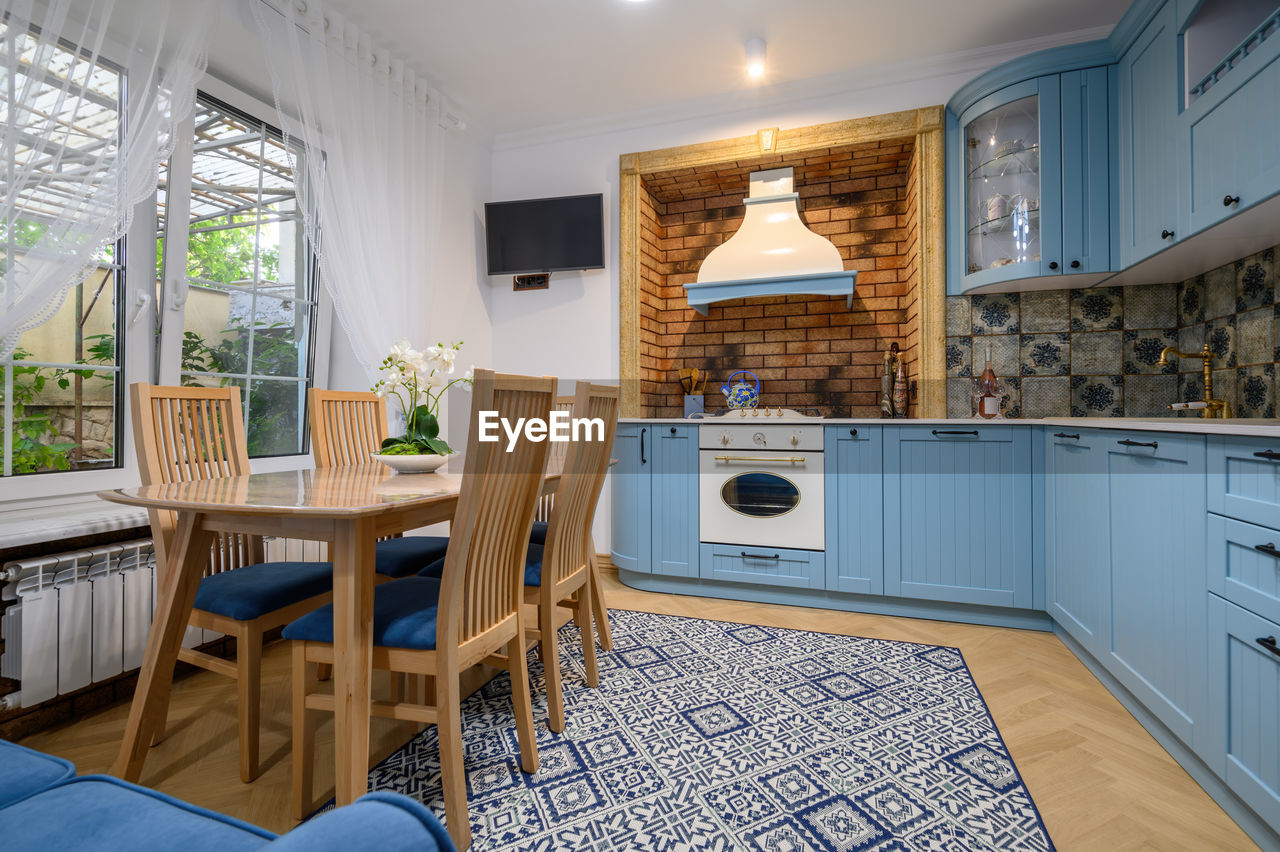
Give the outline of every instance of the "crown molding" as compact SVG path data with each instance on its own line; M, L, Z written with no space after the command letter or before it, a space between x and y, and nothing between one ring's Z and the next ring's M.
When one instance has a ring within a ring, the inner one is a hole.
M751 88L724 94L686 100L651 108L496 134L493 139L493 150L497 152L677 122L748 114L771 108L792 107L836 95L848 94L941 77L964 74L976 74L1032 52L1106 38L1111 31L1111 27L1098 27L910 60L774 85L763 89Z

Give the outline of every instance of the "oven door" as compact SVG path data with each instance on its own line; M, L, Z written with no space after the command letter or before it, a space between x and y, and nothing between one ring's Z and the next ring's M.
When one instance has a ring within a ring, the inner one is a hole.
M824 550L824 491L823 452L738 452L723 450L702 450L700 454L699 500L700 516L700 540L709 543L816 550Z

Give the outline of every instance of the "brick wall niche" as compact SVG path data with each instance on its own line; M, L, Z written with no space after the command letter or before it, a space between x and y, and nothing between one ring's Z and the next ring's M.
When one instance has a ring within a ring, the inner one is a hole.
M640 195L640 371L642 416L679 417L684 409L678 370L695 367L710 373L706 396L707 410L725 407L718 386L736 369L753 371L763 382L762 406L817 407L825 416L878 416L882 355L897 341L912 380L917 379L920 347L919 294L919 199L913 166L915 139L908 137L643 174ZM704 318L687 305L683 284L694 281L703 258L735 232L742 221L750 171L793 166L803 221L838 246L846 269L859 271L852 309L843 297L785 296L734 300L712 305Z

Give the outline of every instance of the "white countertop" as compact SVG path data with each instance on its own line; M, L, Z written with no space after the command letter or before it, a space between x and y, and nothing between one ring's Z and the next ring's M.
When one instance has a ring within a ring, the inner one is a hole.
M984 425L1054 426L1065 427L1174 432L1181 433L1265 437L1280 439L1280 419L1212 419L1172 417L1162 418L1079 418L1063 417L1039 419L994 419L958 418L952 419L818 418L802 421L788 421L787 425L798 424L830 425L935 426ZM752 422L749 418L716 418L699 419L679 418L620 418L620 423L653 424L719 425L745 421ZM762 419L757 422L777 424L777 420Z

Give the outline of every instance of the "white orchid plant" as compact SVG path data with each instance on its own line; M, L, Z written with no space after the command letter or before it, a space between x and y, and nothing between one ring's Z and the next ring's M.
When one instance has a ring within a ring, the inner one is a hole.
M439 437L438 413L441 399L449 388L457 384L471 385L473 378L472 368L459 378L449 379L455 370L456 357L462 346L462 340L445 345L441 342L422 351L412 349L407 340L401 340L392 347L390 353L379 366L381 376L371 390L381 397L394 396L399 402L406 429L405 434L384 440L381 451L384 455L447 455L454 452L446 441Z

